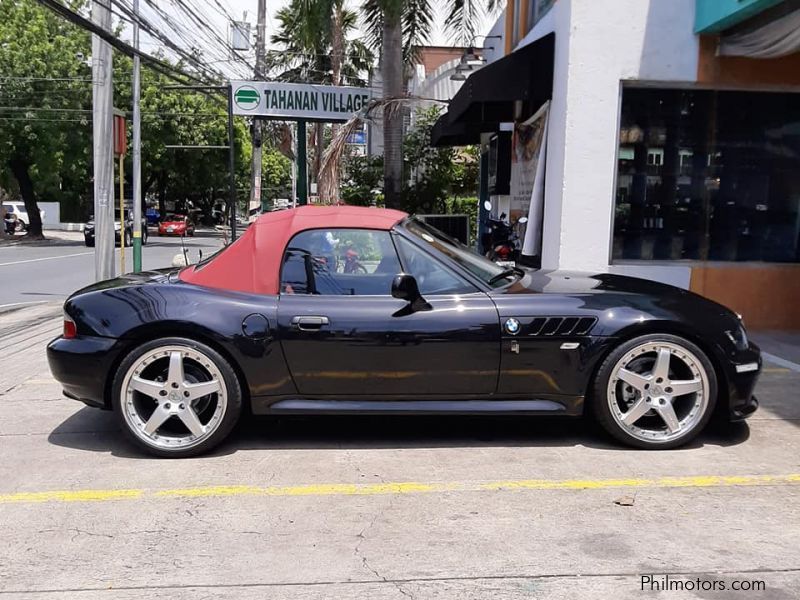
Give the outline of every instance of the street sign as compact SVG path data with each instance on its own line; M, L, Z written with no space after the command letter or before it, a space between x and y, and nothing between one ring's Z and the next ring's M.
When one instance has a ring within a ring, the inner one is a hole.
M367 88L255 81L232 81L233 93L233 111L234 115L341 122L347 121L355 113L367 106L372 97L372 90Z

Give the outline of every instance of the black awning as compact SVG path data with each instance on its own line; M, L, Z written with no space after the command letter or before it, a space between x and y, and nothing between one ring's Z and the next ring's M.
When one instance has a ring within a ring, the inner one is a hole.
M510 122L514 120L514 101L523 101L523 115L531 115L552 96L555 34L551 33L480 69L467 78L462 87L450 102L447 113L450 124L463 123L489 123Z
M462 122L450 123L449 117L448 113L444 113L436 121L431 130L431 136L430 145L434 147L457 146L462 146L480 143L480 134L483 132L496 131L498 124L486 122L478 123L472 123Z

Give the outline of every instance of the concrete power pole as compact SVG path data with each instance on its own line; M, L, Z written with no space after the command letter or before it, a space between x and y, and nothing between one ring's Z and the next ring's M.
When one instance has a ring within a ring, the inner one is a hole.
M114 189L113 116L112 47L97 35L92 35L93 145L95 246L95 277L97 281L114 277L115 272L114 257ZM107 31L111 31L111 21L110 2L102 0L93 0L91 11L92 22Z
M249 221L254 221L261 208L262 178L262 120L254 116L252 135L252 153L251 188L249 206ZM256 48L255 79L260 80L265 79L266 57L266 0L258 0L258 18L256 34Z
M141 126L140 103L140 56L136 53L133 58L132 99L133 124L132 147L133 215L133 272L140 272L142 268L142 224L141 171ZM135 49L139 50L139 26L138 22L139 10L139 0L133 0L133 12L135 16L133 27L133 42Z

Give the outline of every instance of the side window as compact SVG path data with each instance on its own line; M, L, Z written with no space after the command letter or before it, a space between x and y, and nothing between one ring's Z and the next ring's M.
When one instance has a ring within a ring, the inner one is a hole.
M281 276L281 294L346 295L390 295L392 278L402 270L389 232L384 231L349 229L321 229L301 232L293 237L286 248Z
M396 236L395 239L404 264L406 272L414 276L417 281L421 295L450 294L464 294L478 291L474 286L451 273L436 260L424 251L400 236Z

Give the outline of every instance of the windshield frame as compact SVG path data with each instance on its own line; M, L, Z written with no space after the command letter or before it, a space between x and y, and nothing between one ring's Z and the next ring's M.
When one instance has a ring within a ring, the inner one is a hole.
M479 254L474 250L437 229L431 225L412 215L397 224L396 228L400 230L416 244L442 258L464 275L481 285L485 290L489 291L508 286L519 280L520 276L510 274L493 283L489 283L489 279L510 268L502 266ZM422 236L423 232L434 239L433 242Z

